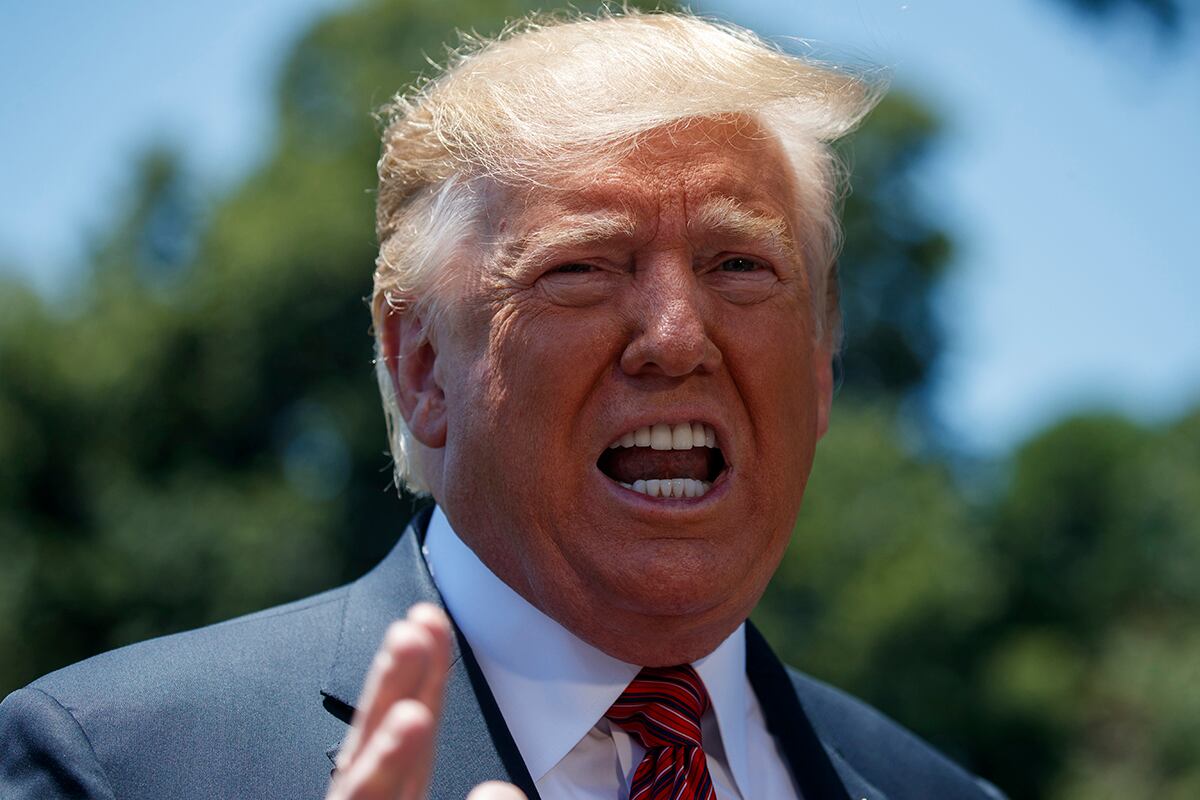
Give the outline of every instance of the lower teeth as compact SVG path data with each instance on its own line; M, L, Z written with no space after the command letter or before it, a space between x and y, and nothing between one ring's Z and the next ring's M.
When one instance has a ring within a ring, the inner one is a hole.
M684 498L697 497L703 496L711 487L711 483L689 478L638 480L631 483L621 482L621 486L652 497Z

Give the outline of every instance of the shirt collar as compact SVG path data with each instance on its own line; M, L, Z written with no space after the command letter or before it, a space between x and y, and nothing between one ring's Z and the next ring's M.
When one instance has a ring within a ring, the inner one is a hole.
M459 538L440 508L436 508L427 530L424 551L432 575L447 608L472 649L533 780L539 781L586 735L639 672L640 667L613 658L580 639L525 600L491 572ZM739 627L717 649L694 664L710 695L730 770L743 791L749 786L746 744L747 682L745 678L744 625Z
M744 622L711 653L693 664L708 691L717 722L728 767L742 797L750 797L749 766L747 738L748 696L749 687L745 667L746 655Z

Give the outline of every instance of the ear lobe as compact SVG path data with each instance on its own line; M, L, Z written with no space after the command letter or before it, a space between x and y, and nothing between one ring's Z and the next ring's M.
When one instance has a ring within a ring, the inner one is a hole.
M832 355L826 346L818 346L814 353L814 385L817 395L817 436L818 440L823 437L828 430L833 396L833 370Z
M426 447L436 448L445 447L447 429L445 395L437 380L435 372L437 353L427 334L420 317L411 311L388 310L384 315L381 340L382 354L392 381L399 410L413 436Z

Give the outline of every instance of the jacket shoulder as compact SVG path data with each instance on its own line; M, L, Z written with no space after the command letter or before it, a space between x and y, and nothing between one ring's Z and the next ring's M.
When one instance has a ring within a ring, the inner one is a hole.
M75 711L107 698L151 697L163 691L176 696L207 687L222 691L260 680L283 682L328 666L327 660L339 633L346 586L321 594L193 630L155 638L106 652L43 676L29 685Z
M928 743L869 705L834 687L789 667L787 671L800 701L840 773L847 768L886 798L936 798L948 800L1003 800L1004 794L990 783L971 774L945 756Z
M38 798L85 798L97 800L112 800L114 794L108 777L93 749L89 739L73 716L52 697L33 687L26 687L11 694L0 705L0 789L5 800L34 800Z
M42 677L0 702L0 796L92 798L232 797L251 786L255 796L311 796L328 783L327 747L341 736L345 726L323 708L320 690L341 634L346 587L285 605L195 630L154 639L104 653Z

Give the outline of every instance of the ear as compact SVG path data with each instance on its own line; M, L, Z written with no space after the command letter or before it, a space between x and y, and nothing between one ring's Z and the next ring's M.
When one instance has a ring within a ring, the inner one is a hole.
M832 354L828 346L820 343L814 350L814 387L817 394L817 434L818 440L824 436L828 429L833 396L833 364Z
M382 322L381 353L391 377L400 412L413 435L420 443L430 448L443 448L446 442L447 422L445 394L436 377L437 352L420 317L411 310L385 309Z

